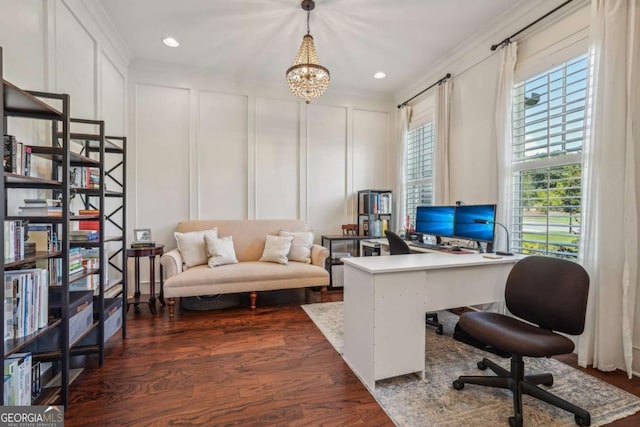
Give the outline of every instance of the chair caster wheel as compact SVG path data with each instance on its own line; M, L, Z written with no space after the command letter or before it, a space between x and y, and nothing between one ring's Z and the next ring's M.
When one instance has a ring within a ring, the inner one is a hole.
M553 386L553 378L552 380L546 383L543 383L543 385L549 387Z
M508 418L508 420L510 427L523 427L523 419L521 415L519 416L513 416Z
M590 420L590 416L586 417L588 418L583 418L576 415L574 417L576 425L581 426L589 426L591 425Z
M483 370L485 370L489 367L482 361L478 362L477 365L478 369Z
M443 327L441 326L439 326L436 331L437 334L439 335L443 335Z
M453 380L453 388L456 390L462 390L464 387L464 383L460 382L459 380L455 380L454 382Z

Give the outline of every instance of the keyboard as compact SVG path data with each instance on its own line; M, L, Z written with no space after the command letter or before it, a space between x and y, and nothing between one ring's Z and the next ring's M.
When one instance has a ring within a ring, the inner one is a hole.
M421 248L435 250L440 250L448 248L445 245L433 244L418 242L411 242L409 246L413 246Z

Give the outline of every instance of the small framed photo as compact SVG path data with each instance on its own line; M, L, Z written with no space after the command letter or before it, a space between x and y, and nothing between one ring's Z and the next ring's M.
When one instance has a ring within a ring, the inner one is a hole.
M135 242L139 242L152 243L151 230L149 229L135 229L134 232L134 238Z

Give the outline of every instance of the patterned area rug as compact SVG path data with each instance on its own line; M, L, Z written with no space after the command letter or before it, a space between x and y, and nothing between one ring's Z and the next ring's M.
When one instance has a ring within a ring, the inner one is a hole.
M452 336L457 316L448 312L439 312L439 319L444 325L444 336L435 334L435 328L426 328L426 364L425 381L413 374L376 382L376 391L369 390L397 426L499 426L508 425L507 418L512 415L512 396L510 391L470 385L459 391L452 389L452 381L460 375L491 375L490 370L480 371L475 364L485 356L509 369L509 361L454 340ZM640 410L640 398L635 396L553 359L535 359L525 359L526 372L551 372L554 377L552 392L589 411L593 426L603 425L632 414ZM343 317L342 302L308 304L301 306L339 354L343 355ZM523 396L523 406L525 426L575 426L574 415L527 396Z

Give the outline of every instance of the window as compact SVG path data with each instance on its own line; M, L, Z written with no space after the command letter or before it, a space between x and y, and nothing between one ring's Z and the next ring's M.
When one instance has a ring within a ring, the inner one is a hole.
M411 216L411 222L415 225L415 219L416 207L420 205L432 205L432 181L433 159L433 126L431 122L429 123L408 131L407 152L406 185L406 213Z
M514 88L513 119L513 160L514 182L513 241L515 251L524 253L548 255L567 258L577 258L580 239L582 149L585 132L588 63L587 56L582 55L516 84Z

